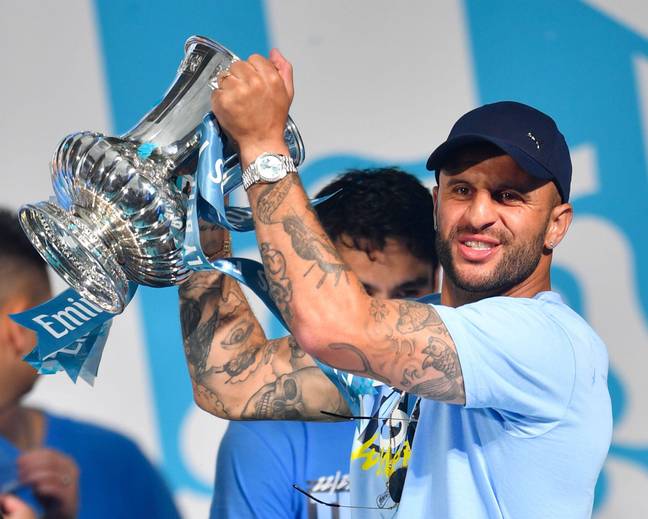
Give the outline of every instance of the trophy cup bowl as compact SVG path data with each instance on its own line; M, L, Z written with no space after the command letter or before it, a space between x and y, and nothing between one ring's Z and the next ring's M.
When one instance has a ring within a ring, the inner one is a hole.
M81 132L70 135L61 141L51 161L51 178L56 200L24 205L19 211L20 225L38 252L61 277L83 297L107 312L120 313L127 303L129 281L153 287L165 287L182 283L191 273L182 258L188 196L182 179L195 171L200 141L199 129L203 116L210 111L210 96L215 78L238 58L216 42L194 35L185 42L185 54L174 81L162 100L131 130L120 137L110 137L94 132ZM223 177L234 181L225 183L226 193L238 186L241 173L234 143L225 140ZM284 136L296 166L304 160L304 147L296 126L289 117Z

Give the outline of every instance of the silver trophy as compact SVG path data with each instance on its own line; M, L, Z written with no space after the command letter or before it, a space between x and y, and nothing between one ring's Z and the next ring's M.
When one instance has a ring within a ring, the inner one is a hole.
M92 132L75 133L67 137L59 144L51 162L51 175L56 201L27 204L20 209L20 221L24 231L40 254L65 281L85 298L106 311L119 314L127 304L128 280L154 287L174 286L186 279L190 271L181 259L185 230L187 195L182 179L195 171L200 140L199 128L203 116L210 111L210 96L218 74L224 72L238 58L221 45L204 37L192 36L185 44L185 55L174 81L162 101L147 114L134 128L119 138ZM223 178L229 179L231 189L240 183L240 166L234 142L225 142ZM303 143L295 125L289 117L284 136L295 164L300 164L304 157Z

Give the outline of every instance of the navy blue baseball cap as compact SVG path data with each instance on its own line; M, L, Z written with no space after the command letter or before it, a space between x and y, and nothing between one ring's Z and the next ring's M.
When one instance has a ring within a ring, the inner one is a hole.
M436 171L437 181L439 172L449 158L466 145L481 142L491 143L513 158L518 165L529 174L537 178L552 180L556 185L563 202L569 201L572 167L569 150L564 137L551 117L527 105L511 101L504 101L482 106L465 114L454 124L446 141L433 152L427 162L427 169Z

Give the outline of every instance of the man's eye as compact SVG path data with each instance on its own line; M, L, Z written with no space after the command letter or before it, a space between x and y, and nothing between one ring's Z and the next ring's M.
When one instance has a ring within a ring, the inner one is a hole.
M519 201L521 198L519 194L513 191L503 191L498 194L498 198L500 201L505 203Z
M423 296L428 294L431 291L421 288L414 288L408 289L400 290L394 293L391 298L396 299L416 299Z
M466 196L468 195L470 191L468 187L464 186L458 185L453 190L455 194L462 196Z

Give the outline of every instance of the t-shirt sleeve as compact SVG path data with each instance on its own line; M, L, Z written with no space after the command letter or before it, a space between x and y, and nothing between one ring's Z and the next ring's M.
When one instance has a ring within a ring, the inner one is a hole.
M435 306L456 346L463 376L466 395L466 408L492 408L499 413L508 429L526 435L540 434L550 428L562 418L570 401L575 379L575 363L573 347L565 331L543 307L543 302L532 299L498 297L484 300L457 308Z
M291 486L297 481L292 464L297 463L294 452L299 441L287 442L284 434L279 433L280 424L260 422L231 422L220 444L217 459L214 491L210 513L210 519L267 518L277 518L296 517L296 507L298 503L298 494Z

